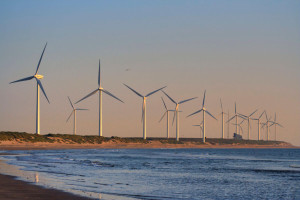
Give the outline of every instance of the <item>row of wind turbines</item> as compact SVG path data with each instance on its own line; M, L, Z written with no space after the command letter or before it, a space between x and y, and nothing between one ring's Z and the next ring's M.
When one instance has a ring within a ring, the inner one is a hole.
M162 87L151 92L145 95L141 94L129 86L124 84L126 87L143 100L142 107L143 136L143 139L146 139L146 100L152 95L160 91L175 105L175 109L173 110L168 109L165 102L163 98L161 98L165 109L165 111L162 117L159 121L160 123L166 115L167 121L167 132L166 137L169 138L170 137L169 130L169 113L172 112L174 113L173 122L174 123L176 117L176 139L178 142L180 137L179 132L179 112L180 114L179 107L180 105L189 101L196 99L197 97L187 99L180 101L176 101L172 98L163 90L166 86ZM249 115L245 115L237 113L236 104L235 105L235 112L234 116L227 121L229 131L229 124L231 120L235 119L236 134L241 130L241 125L244 121L248 121L248 139L250 139L250 120L256 120L258 123L258 140L260 140L260 126L267 128L267 140L269 140L269 128L274 125L275 127L275 141L276 139L276 126L284 127L276 121L276 113L273 122L267 115L266 111L262 112L258 118L251 117L258 111L256 110ZM37 84L36 115L36 134L40 134L40 89L43 93L49 104L50 102L48 98L42 85L41 79L45 76L38 74L40 66L47 44L46 42L40 58L34 75L21 79L9 83L13 83L20 82L35 79ZM122 100L103 88L101 84L101 68L100 61L99 59L98 81L98 85L96 89L79 100L74 104L76 104L92 96L97 93L99 93L99 136L103 136L102 127L102 93L104 93L118 101L124 103ZM206 90L203 97L202 107L197 111L187 116L190 117L197 114L202 112L203 116L202 123L194 126L199 126L202 133L203 142L205 142L206 137L205 132L205 118L207 114L214 119L217 120L205 107L205 102ZM67 119L67 123L73 114L74 118L73 134L76 134L76 111L88 110L89 109L76 108L69 97L68 98L69 102L72 108L72 112ZM222 119L222 134L221 136L224 140L225 118L227 114L229 119L229 112L227 113L224 112L222 102L220 98L221 111ZM261 122L261 117L265 114L266 118L266 122L264 123ZM238 124L238 118L244 119Z

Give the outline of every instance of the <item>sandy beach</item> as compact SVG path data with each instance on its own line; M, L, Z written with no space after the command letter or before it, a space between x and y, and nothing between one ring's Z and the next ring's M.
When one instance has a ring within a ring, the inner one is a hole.
M162 148L300 148L287 143L283 143L274 145L275 144L269 145L247 144L213 144L209 143L203 144L196 144L192 142L185 142L182 144L170 144L166 143L164 144L158 141L151 141L148 143L130 143L118 142L120 141L114 142L110 141L108 142L104 142L101 144L77 144L59 143L55 143L39 142L35 143L29 142L24 142L20 143L15 141L2 141L0 144L0 150L32 150L37 149L35 150L50 149L99 149L104 148L113 149L135 149Z

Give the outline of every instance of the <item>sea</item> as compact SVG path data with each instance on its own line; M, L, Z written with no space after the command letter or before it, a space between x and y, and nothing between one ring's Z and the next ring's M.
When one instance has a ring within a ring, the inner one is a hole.
M300 200L300 149L73 149L71 150L37 150L15 151L1 151L0 159L11 166L11 173L15 172L19 179L49 188L53 188L96 199L134 200L138 199L149 200L178 200L227 199L234 200L261 199L280 200L287 199ZM12 155L3 155L8 152Z

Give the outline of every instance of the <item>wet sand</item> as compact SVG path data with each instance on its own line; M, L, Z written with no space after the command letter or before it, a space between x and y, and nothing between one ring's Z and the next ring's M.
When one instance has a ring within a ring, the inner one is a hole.
M3 200L26 200L24 199L33 200L53 200L57 199L70 200L90 200L90 198L83 197L77 196L72 194L57 190L44 188L40 186L34 185L20 180L16 180L14 176L4 175L0 174L0 199Z

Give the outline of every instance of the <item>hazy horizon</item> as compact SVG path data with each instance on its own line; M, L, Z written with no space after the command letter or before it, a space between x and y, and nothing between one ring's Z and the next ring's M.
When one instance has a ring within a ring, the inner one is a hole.
M186 116L200 109L202 104L203 93L206 89L206 107L219 121L206 117L206 137L218 139L221 135L220 97L222 99L224 110L233 115L235 101L239 113L247 115L258 109L255 118L265 110L273 119L276 111L278 121L284 128L277 127L277 139L300 146L300 24L299 1L195 1L71 1L11 1L5 0L0 2L0 91L1 95L0 116L0 131L16 131L35 132L36 84L34 80L12 84L8 82L33 75L45 43L49 42L38 73L44 75L42 83L50 101L49 105L41 92L41 133L73 133L73 119L65 123L72 110L67 98L68 95L74 103L97 88L98 59L101 59L102 87L123 100L125 104L119 102L103 93L103 135L107 137L113 136L128 137L142 137L142 128L141 117L142 99L123 86L123 82L144 95L163 86L168 86L164 89L174 100L178 101L197 96L199 98L180 105L180 137L198 137L200 133L199 128L191 125L199 124L202 119L202 114L187 118ZM157 123L165 111L161 100L162 96L169 108L174 108L174 104L167 99L162 92L158 92L147 99L147 137L164 137L166 133L166 122ZM75 105L90 110L77 113L77 135L98 135L98 94ZM251 121L251 139L257 139L257 121ZM243 138L247 139L247 123L243 122ZM175 138L175 123L170 130L170 136ZM274 140L274 126L271 126L270 139ZM230 137L236 128L231 124ZM265 128L260 133L265 141ZM227 138L227 125L224 133ZM171 113L170 126L173 117Z

